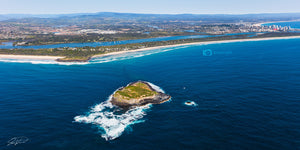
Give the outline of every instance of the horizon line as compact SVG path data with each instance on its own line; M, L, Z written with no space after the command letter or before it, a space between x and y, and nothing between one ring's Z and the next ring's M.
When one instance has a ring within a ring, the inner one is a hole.
M90 14L107 13L111 13L128 14L133 14L158 15L252 15L269 14L300 14L300 12L272 12L254 13L146 13L128 12L107 12L103 11L105 12L85 12L67 13L0 13L0 15L64 15L81 14Z

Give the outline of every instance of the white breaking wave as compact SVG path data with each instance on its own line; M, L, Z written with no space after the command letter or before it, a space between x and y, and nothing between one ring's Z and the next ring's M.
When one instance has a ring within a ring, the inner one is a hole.
M165 52L178 49L188 47L186 46L179 46L181 47L166 48L154 50L145 51L135 52L130 52L122 54L103 57L94 58L88 62L58 62L54 60L43 60L25 59L0 59L0 62L17 63L22 63L41 64L48 64L67 65L85 65L90 64L105 63L109 62L125 60L135 58L146 56L158 53Z
M81 62L76 62L70 63L72 62L58 62L54 60L42 60L26 59L0 59L0 62L15 63L23 63L38 64L51 64L66 65L84 65L89 64L88 62L80 63Z
M93 107L88 114L89 115L83 115L74 117L75 122L84 123L90 123L96 125L102 130L102 134L101 136L107 140L113 140L122 135L126 128L131 125L137 123L144 122L144 120L140 120L146 115L146 110L150 108L151 105L147 105L142 107L136 107L127 111L124 113L118 114L120 110L116 107L112 105L109 101L108 101L101 103Z
M75 122L82 123L88 123L93 124L100 128L101 137L105 138L107 140L113 140L121 136L125 129L134 124L143 122L145 121L141 119L146 115L147 110L149 110L152 106L151 104L143 106L137 107L132 108L124 112L119 108L113 105L110 101L112 97L113 96L110 96L107 101L98 104L91 108L87 115L82 115L74 117ZM163 91L161 88L151 83L148 83L156 90Z
M108 56L104 57L93 58L90 62L91 63L103 63L115 61L118 61L130 59L142 57L146 56L163 52L165 52L181 48L184 48L182 47L175 47L173 48L166 48L154 50L145 51L135 52L130 52L121 54Z
M184 104L188 106L195 106L195 107L199 105L195 102L193 101L186 101Z
M89 111L88 115L83 115L74 117L75 122L86 123L90 123L96 125L102 130L102 134L101 136L107 140L113 140L122 135L126 128L131 125L137 123L144 122L144 120L140 120L146 115L146 110L150 108L151 106L152 105L148 105L141 107L136 107L127 111L124 113L120 113L120 110L116 107L111 104L110 101L106 101L95 106Z
M161 88L160 87L149 82L147 82L153 89L159 92L164 93L166 92Z

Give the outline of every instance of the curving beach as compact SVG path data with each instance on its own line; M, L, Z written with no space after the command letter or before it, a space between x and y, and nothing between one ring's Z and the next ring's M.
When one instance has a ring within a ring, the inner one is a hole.
M60 56L49 56L33 55L16 55L4 54L0 54L0 59L25 59L40 60L56 60L61 58L65 58L64 57Z
M229 40L215 41L202 42L188 43L171 45L161 46L151 47L133 50L124 51L114 52L99 55L95 55L90 58L92 58L109 56L114 55L120 55L126 53L138 52L145 51L153 50L163 48L168 48L181 46L196 45L205 45L210 44L227 43L240 42L255 41L273 40L288 39L293 39L300 38L300 36L290 36L288 37L276 37L264 38L246 39ZM25 60L23 59L30 60L51 60L55 61L58 59L64 58L64 56L51 56L33 55L16 55L4 54L0 54L0 59L16 59Z
M166 48L182 46L195 45L205 45L210 44L227 43L239 42L256 41L272 40L289 39L293 39L300 38L300 36L291 36L287 37L279 37L263 38L247 39L229 40L218 41L200 42L191 43L179 44L171 45L161 46L151 47L139 49L133 50L124 51L114 52L98 55L93 56L92 58L108 56L114 55L118 55L126 53L135 52L145 51L158 49L162 48Z
M295 22L300 21L299 19L295 19L297 20L283 21L279 21L267 22L263 22L255 24L253 25L257 26L260 26L264 24L276 23L289 22Z

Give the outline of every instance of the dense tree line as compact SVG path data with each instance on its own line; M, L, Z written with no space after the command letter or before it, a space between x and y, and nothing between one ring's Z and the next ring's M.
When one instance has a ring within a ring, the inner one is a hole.
M70 43L76 43L97 42L103 42L120 41L124 40L141 39L151 38L164 36L168 36L189 35L194 35L194 33L189 33L181 32L177 33L159 32L155 32L147 34L141 33L127 33L107 34L95 34L89 33L91 34L71 35L62 35L46 34L42 34L28 35L27 38L21 39L16 40L14 43L15 45L18 43L22 42L26 42L25 46L26 45L45 45L49 44Z
M259 35L251 37L247 35L237 35L225 36L213 37L203 38L189 39L185 39L165 41L149 42L129 44L119 45L107 46L91 47L65 48L43 49L2 49L0 50L0 54L6 54L27 55L35 55L66 56L65 60L71 61L74 60L82 61L86 61L92 56L107 53L121 51L127 51L132 50L149 47L162 46L178 44L198 42L215 41L229 40L240 39L250 39L270 37L294 36L300 36L300 33L268 33Z

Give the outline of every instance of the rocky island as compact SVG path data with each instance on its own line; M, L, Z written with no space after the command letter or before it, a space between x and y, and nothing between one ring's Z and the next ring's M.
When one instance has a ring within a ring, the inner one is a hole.
M128 108L132 106L141 106L149 104L159 104L163 103L167 101L171 98L171 96L156 90L147 82L142 81L139 81L128 84L126 87L123 87L119 89L113 94L111 99L111 103L122 108Z

